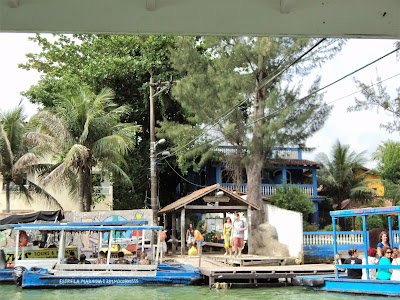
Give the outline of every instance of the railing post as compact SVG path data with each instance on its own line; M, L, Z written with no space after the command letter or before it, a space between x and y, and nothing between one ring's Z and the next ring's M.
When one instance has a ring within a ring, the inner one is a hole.
M338 270L336 266L336 265L338 262L336 257L338 252L337 248L336 237L336 218L333 217L332 219L333 231L334 249L334 253L335 269L335 278L338 278Z
M367 237L367 231L366 220L366 216L364 215L362 216L363 224L363 228L364 240L364 244L365 260L367 265L369 265L368 262L368 254ZM367 279L370 279L369 272L369 268L366 268Z

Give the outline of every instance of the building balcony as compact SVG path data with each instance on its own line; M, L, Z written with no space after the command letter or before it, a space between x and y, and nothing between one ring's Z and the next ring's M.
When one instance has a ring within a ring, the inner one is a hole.
M261 185L262 195L264 197L268 197L273 196L276 192L276 188L280 186L284 186L281 184L263 184ZM303 192L305 194L310 197L316 196L316 192L314 195L314 189L313 185L288 185L289 187L292 186L296 186L300 188ZM231 191L236 190L236 184L225 183L221 183L221 186ZM247 184L242 184L240 192L245 193L247 193Z

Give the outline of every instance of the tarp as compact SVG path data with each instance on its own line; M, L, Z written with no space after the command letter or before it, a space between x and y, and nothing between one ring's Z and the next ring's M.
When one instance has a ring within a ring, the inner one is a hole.
M0 225L13 224L25 223L29 223L33 222L37 220L48 221L55 221L55 220L59 221L63 219L64 219L63 211L61 210L57 210L59 211L41 211L33 213L25 214L19 214L11 215L1 220L0 221Z

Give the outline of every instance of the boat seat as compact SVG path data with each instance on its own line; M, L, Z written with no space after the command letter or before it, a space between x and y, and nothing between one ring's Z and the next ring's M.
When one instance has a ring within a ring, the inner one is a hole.
M100 271L104 270L127 271L152 271L157 270L157 265L144 265L112 264L108 264L110 265L104 264L58 264L55 266L55 270L65 270L88 271Z

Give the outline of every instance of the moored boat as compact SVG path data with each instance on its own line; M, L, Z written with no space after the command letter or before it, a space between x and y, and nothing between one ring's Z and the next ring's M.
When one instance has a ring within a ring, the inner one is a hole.
M157 244L150 248L151 252L150 263L146 265L136 264L111 264L111 251L113 243L113 236L115 232L134 231L143 231L159 232L158 237L161 236L162 227L158 226L136 225L95 225L87 224L61 225L53 226L46 224L47 225L34 226L36 230L55 230L60 232L60 242L57 260L53 267L47 268L41 267L40 263L25 270L20 268L16 273L17 283L23 288L51 288L74 287L95 287L113 285L141 285L150 284L154 285L167 284L183 284L187 285L195 283L200 280L200 275L197 269L190 265L174 264L163 264L159 251L160 247L160 237L158 239ZM84 232L86 231L108 233L108 253L106 263L102 264L67 264L65 260L65 237L67 232ZM144 252L146 248L144 241L144 234L141 234L141 240L137 234L136 246ZM32 229L32 226L22 226L14 229L19 230L25 230Z
M400 269L400 265L371 265L367 264L344 264L336 265L335 275L313 276L300 276L294 279L294 284L306 287L318 291L324 291L349 293L375 295L396 296L400 296L400 281L392 280L388 280L370 279L369 269ZM342 217L348 217L361 216L363 221L363 227L364 253L368 253L368 238L366 226L366 218L370 215L387 215L389 227L389 236L393 242L392 221L392 216L399 216L400 210L400 205L393 207L388 207L368 208L351 210L337 211L332 211L330 214L332 218L334 243L333 248L334 256L336 261L337 254L336 225L337 218ZM339 274L338 269L363 269L366 273L366 279L353 279L347 278L347 275Z

